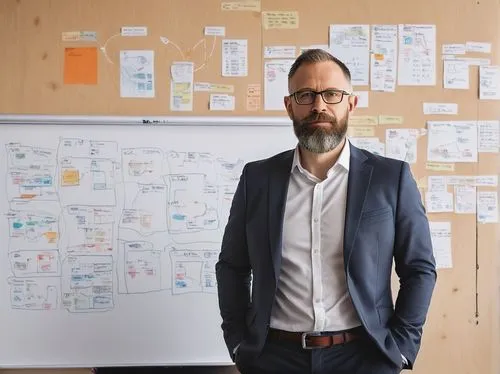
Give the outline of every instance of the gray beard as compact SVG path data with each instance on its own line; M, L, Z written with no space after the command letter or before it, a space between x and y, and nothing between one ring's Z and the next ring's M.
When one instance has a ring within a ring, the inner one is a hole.
M319 154L328 152L336 148L342 141L346 133L346 130L342 133L328 133L321 129L316 129L312 134L304 133L298 136L299 145L310 152Z

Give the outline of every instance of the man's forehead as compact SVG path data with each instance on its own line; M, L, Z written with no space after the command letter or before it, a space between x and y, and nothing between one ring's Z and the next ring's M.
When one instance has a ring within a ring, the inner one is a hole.
M289 89L301 88L295 86L310 83L316 83L320 82L324 84L338 87L343 86L349 86L349 83L341 67L333 61L321 61L323 62L307 63L300 66L292 77L289 82Z

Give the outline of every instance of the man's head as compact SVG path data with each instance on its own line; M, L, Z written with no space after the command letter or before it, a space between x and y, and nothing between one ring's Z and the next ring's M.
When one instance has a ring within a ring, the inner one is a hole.
M302 147L314 153L324 153L334 149L341 143L346 135L349 115L356 107L357 99L352 93L351 78L349 70L342 62L324 50L318 49L312 49L306 51L296 59L290 70L288 77L289 95L284 98L286 110L294 126L294 131Z

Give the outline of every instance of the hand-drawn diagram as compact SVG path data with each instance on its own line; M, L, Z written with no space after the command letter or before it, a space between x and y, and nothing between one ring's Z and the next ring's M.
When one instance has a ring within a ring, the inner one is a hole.
M60 278L9 278L7 282L11 285L10 292L10 301L12 309L35 310L56 310L59 306L60 282Z
M105 312L115 308L117 297L127 297L154 292L165 292L173 296L194 293L216 293L215 267L221 239L235 190L244 165L244 160L229 161L212 153L166 150L155 147L120 148L116 142L90 140L75 138L60 138L57 151L18 143L6 144L7 162L6 199L9 204L4 216L8 225L8 250L3 254L10 267L10 304L13 309L36 310L65 310L72 313Z
M197 292L216 293L215 264L218 258L218 251L214 250L186 250L174 248L170 252L172 267L172 290L173 294L179 294Z
M103 253L107 253L113 250L114 211L113 207L83 206L72 205L65 208L64 213L64 219L68 233L67 238L67 252L74 253L90 253L94 254Z
M430 121L428 124L428 152L427 156L429 161L444 162L477 162L478 150L477 123L474 121L455 121L451 122L441 121Z
M112 309L114 304L113 297L113 269L112 256L69 256L62 265L62 301L63 305L68 311L75 312L104 311Z
M17 143L10 143L6 145L8 168L6 182L7 196L10 201L17 200L57 200L55 186L56 162L54 150L47 149L36 147L24 146Z

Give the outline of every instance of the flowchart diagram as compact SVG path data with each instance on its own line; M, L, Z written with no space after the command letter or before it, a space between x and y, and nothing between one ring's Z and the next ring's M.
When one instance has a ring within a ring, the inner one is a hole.
M228 217L232 198L244 165L243 160L228 160L210 153L186 151L182 152L152 147L122 148L115 142L61 137L55 149L36 147L29 144L11 143L6 145L6 195L8 210L4 215L8 228L8 241L7 256L11 270L7 280L10 290L10 304L12 309L42 311L63 309L71 313L105 312L115 309L117 297L136 297L143 293L162 292L174 296L195 293L215 294L216 290L215 266L224 227Z

